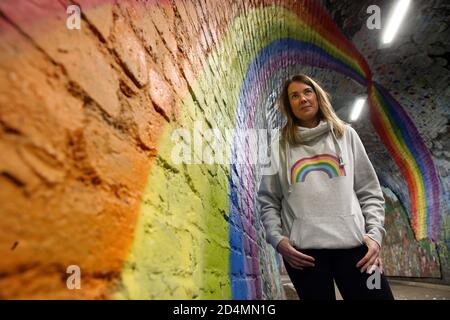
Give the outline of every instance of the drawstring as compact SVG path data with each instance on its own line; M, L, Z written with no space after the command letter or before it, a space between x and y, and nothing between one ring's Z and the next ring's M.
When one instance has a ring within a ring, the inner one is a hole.
M288 184L288 193L291 193L292 189L291 175L290 168L291 162L290 151L289 142L287 141L285 141L285 145L286 161L286 172Z
M331 125L331 131L333 139L335 146L337 145L337 155L339 162L339 166L344 168L345 164L342 157L342 151L336 136L334 132L334 129L332 123Z
M292 190L291 187L290 170L290 157L289 144L285 139L284 141L285 159L285 163L286 177L288 184L288 193L291 193ZM282 158L281 156L282 150L283 149L281 145L282 144L280 144L278 149L280 162ZM281 165L280 168L281 170Z

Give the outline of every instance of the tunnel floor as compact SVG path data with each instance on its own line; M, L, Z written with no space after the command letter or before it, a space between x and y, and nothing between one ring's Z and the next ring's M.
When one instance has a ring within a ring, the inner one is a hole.
M441 285L418 282L408 281L393 279L388 279L393 293L396 300L450 300L450 286ZM287 300L297 300L299 299L291 282L287 275L282 275L281 277ZM337 300L343 300L337 288L335 286Z

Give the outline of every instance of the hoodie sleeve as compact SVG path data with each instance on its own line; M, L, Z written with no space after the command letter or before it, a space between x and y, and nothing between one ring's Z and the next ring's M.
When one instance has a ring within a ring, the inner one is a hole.
M385 212L384 205L385 201L382 192L376 173L370 161L363 145L357 133L353 128L349 127L351 134L351 138L354 166L354 189L362 210L363 215L365 218L365 225L366 235L378 243L380 247L386 232L384 228Z
M282 235L281 216L281 210L282 192L280 184L278 169L278 162L275 156L273 155L277 153L272 151L277 149L277 145L272 146L270 168L263 169L262 176L257 195L257 200L259 208L260 216L266 232L266 239L276 250L278 243L285 237Z

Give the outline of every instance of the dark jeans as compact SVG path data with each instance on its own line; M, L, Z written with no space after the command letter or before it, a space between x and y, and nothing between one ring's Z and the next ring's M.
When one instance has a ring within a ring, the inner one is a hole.
M336 300L333 278L344 300L393 300L394 298L386 277L378 272L370 274L360 272L356 265L359 260L362 259L367 252L367 247L364 245L360 247L349 249L314 249L298 250L303 253L313 257L315 260L315 267L306 267L301 270L292 268L286 260L284 260L285 267L300 299L303 300ZM381 276L376 279L377 275Z

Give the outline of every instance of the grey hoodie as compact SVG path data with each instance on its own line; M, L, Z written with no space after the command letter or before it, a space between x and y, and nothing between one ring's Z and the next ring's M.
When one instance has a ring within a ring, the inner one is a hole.
M338 139L328 122L322 121L314 128L297 127L297 132L303 144L294 147L277 137L271 147L271 156L270 169L264 168L258 194L258 201L261 218L266 231L267 241L275 248L284 237L289 238L292 245L299 249L340 249L357 247L363 244L363 236L367 235L381 246L385 234L384 223L384 200L378 179L359 137L354 129L346 124L343 136Z

